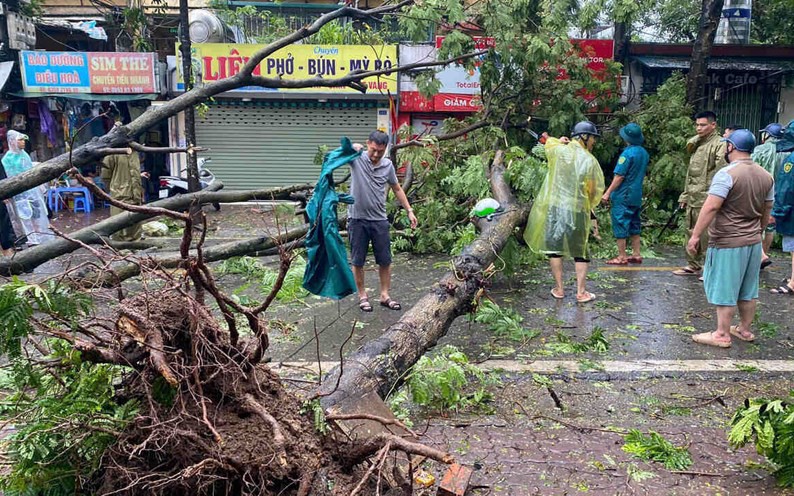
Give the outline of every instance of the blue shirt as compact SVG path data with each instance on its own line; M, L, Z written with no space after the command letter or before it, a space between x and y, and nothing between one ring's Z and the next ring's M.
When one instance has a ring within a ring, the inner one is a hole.
M618 203L630 206L641 206L642 202L643 181L649 161L649 155L643 147L638 145L630 145L621 153L614 171L614 175L619 175L624 177L623 182L611 193L610 200L614 203Z

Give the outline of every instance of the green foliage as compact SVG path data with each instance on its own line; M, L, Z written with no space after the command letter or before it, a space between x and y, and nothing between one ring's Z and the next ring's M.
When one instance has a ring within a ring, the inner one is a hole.
M137 412L137 404L132 400L120 405L114 398L114 385L124 371L119 367L101 364L82 363L78 352L65 342L53 342L53 354L48 358L61 361L62 367L58 368L57 379L41 367L19 360L12 361L12 370L9 383L1 385L9 391L0 405L0 412L4 420L12 419L17 431L8 438L8 454L12 469L0 478L0 488L8 495L35 494L68 495L81 493L80 488L96 469L103 453L116 439L116 434L130 422Z
M305 401L300 409L300 413L305 415L308 414L311 416L315 429L321 434L327 434L330 429L326 419L324 410L319 399L315 399L311 401Z
M278 271L267 267L255 258L247 256L229 258L222 262L217 269L220 274L238 274L247 279L259 281L261 293L267 295L273 287L278 277ZM301 299L308 295L307 291L301 287L306 264L304 257L298 256L293 261L288 271L283 284L277 296L277 300L287 302Z
M84 294L71 291L65 286L59 284L55 281L51 281L44 286L23 282L15 276L11 282L0 286L0 354L6 354L13 358L20 356L22 340L33 332L31 321L34 312L44 312L66 320L72 319L84 315L90 310L91 304L90 298Z
M406 378L405 386L415 404L435 410L457 410L483 407L492 397L486 390L487 386L499 383L497 376L485 373L474 365L470 364L467 356L452 346L444 346L434 357L424 356L415 364Z
M737 410L731 422L731 427L727 437L732 447L739 448L753 441L759 454L763 454L776 468L774 474L779 484L785 487L794 487L794 396L790 393L789 398L768 400L763 398L745 400L744 405Z
M624 444L622 449L626 452L631 454L642 460L660 462L669 470L684 470L692 465L691 455L686 447L676 447L662 436L654 431L650 431L647 435L636 429L631 429L624 437Z
M387 398L387 404L389 408L393 413L397 419L401 421L405 426L409 428L413 427L413 423L410 417L410 412L405 404L410 400L406 391L404 388Z
M490 300L481 300L476 313L473 317L476 322L485 324L488 329L499 337L506 338L515 341L528 341L539 335L539 331L524 328L521 324L524 319L514 310L509 308L505 309Z
M14 278L11 282L0 286L0 353L11 360L0 383L3 394L0 410L1 421L13 423L17 430L6 439L10 469L0 477L0 489L6 494L42 494L63 495L79 493L84 482L97 467L102 454L136 413L137 405L131 401L120 405L114 397L114 385L125 370L115 366L84 363L80 355L69 343L59 340L46 341L37 338L37 349L46 351L39 361L33 362L23 358L24 340L34 334L34 316L48 315L41 325L56 326L67 331L71 325L91 311L91 300L85 294L74 292L54 281L41 285L29 284Z
M555 335L556 341L552 341L545 344L545 354L574 354L590 352L591 351L601 353L608 351L610 344L604 333L604 329L597 326L595 326L588 337L580 342L574 341L569 335L559 332Z

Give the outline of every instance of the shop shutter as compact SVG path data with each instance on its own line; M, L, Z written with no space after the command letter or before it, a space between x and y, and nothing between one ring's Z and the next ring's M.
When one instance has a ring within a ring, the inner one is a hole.
M213 104L203 118L196 115L197 145L212 148L199 156L209 156L212 160L208 167L224 184L224 188L230 190L243 190L303 183L316 183L321 167L313 163L319 146L326 145L333 149L338 147L340 138L347 135L353 142L363 143L371 131L376 128L377 110L375 102L352 102L341 108L342 103L328 104L318 102L298 103L278 102L272 103L241 102Z

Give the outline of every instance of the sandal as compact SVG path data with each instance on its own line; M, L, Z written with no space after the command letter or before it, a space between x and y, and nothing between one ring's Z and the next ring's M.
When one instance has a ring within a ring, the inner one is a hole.
M696 334L692 335L692 339L694 342L720 348L731 348L731 341L721 341L714 338L712 332L706 332L704 333Z
M628 260L619 257L615 257L615 258L609 260L605 262L606 264L611 265L628 265Z
M681 268L673 271L672 273L675 275L682 276L695 276L700 274L700 270L697 270L692 268L688 266Z
M564 299L564 291L561 297L557 293L555 293L555 289L551 289L550 294L556 299Z
M388 298L384 301L380 301L380 305L388 308L392 310L398 311L401 310L401 306L399 302L390 298Z
M761 262L760 269L762 270L769 266L773 263L770 257Z
M364 312L372 312L373 308L368 299L368 297L362 297L364 298L360 298L359 305L359 309Z
M628 263L633 264L642 264L643 260L641 256L629 256L627 259Z
M737 338L742 341L748 342L752 342L756 339L752 332L747 331L746 330L747 334L742 334L739 330L739 325L735 326L731 326L729 331L731 335Z
M588 292L586 292L581 295L577 295L576 300L577 298L577 303L587 303L595 300L596 299L596 295L592 293Z
M794 296L794 288L791 288L787 283L781 285L777 288L770 290L771 293L776 294L782 294L792 296Z

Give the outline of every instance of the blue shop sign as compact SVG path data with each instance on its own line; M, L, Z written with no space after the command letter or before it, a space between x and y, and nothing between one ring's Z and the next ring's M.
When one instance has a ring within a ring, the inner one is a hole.
M62 52L20 51L20 64L24 91L31 92L82 93L91 92L91 81L89 73L88 52Z

